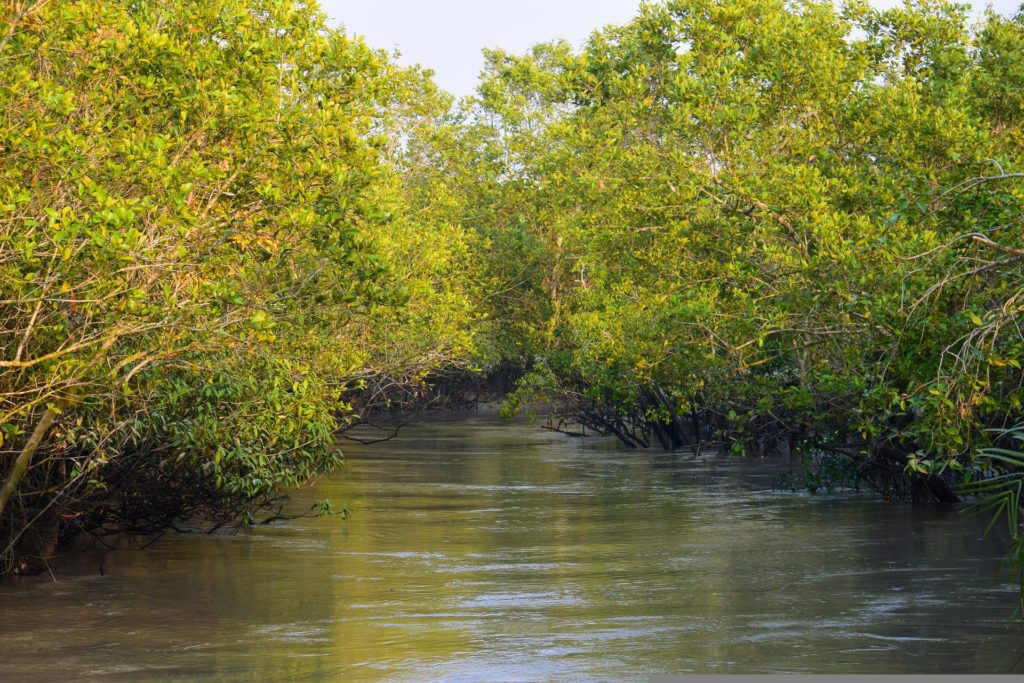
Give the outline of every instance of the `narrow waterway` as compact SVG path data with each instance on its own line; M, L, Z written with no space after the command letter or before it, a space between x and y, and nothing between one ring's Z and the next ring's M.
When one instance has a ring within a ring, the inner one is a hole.
M349 446L347 469L294 496L295 511L323 497L350 506L353 518L302 518L230 536L167 536L145 551L115 551L105 556L102 576L85 557L58 567L57 582L39 576L0 583L0 680L145 679L276 680L641 680L651 673L891 672L900 673L1010 672L1024 653L1024 629L1012 620L1016 593L999 575L1000 538L982 539L985 520L948 512L882 504L868 494L815 498L777 492L777 466L729 458L696 460L651 452L629 452L604 439L572 439L527 425L477 419L408 426L388 444Z

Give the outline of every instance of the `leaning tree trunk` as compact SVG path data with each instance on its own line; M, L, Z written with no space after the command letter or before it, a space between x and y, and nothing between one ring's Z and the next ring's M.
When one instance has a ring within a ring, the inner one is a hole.
M55 405L48 406L33 430L29 438L12 464L0 490L0 524L4 523L4 515L30 467L34 457L52 427L61 413L71 405L73 401L69 394L57 401ZM79 374L79 379L84 378L106 355L110 349L124 333L119 327L106 337L101 347ZM28 526L35 526L53 517L53 530L44 530L44 538L56 538L58 518L50 514L36 520L28 520ZM15 540L29 529L25 527L12 534ZM39 547L53 545L49 541Z
M34 455L59 414L59 410L49 406L33 431L28 441L19 454L11 468L0 492L0 520L2 520L5 508L13 496L30 465Z

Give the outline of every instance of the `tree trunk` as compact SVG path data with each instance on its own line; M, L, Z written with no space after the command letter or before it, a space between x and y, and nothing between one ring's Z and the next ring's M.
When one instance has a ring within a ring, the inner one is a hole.
M31 436L14 462L0 491L0 520L3 519L4 510L16 491L25 473L28 469L34 455L59 414L59 410L49 407L45 412L33 431Z

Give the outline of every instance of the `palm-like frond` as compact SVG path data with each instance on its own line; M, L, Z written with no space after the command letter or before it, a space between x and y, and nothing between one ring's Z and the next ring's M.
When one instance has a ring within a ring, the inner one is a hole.
M977 454L976 463L987 468L987 476L964 483L959 486L960 493L977 497L967 511L972 514L992 514L991 520L985 531L987 535L1001 519L1005 519L1010 532L1012 543L1011 549L1004 561L1006 568L1016 577L1021 588L1021 606L1024 611L1024 537L1022 533L1020 513L1024 488L1024 422L1006 430L988 430L999 437L1022 444L1022 451L999 447L984 448Z

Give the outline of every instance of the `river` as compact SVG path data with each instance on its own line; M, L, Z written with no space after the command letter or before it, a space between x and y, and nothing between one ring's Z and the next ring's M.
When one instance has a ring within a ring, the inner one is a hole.
M232 535L168 535L147 549L108 552L100 575L94 556L59 561L55 577L11 578L0 585L0 679L5 681L78 679L145 680L641 680L653 673L903 673L1012 672L1024 653L1024 629L1012 619L1017 594L998 571L1001 537L983 538L985 520L951 512L883 504L868 493L813 497L776 491L779 465L732 458L678 456L624 450L608 439L573 439L528 425L478 418L407 426L393 441L372 446L346 445L346 469L293 496L293 511L324 497L349 506L353 517L300 518Z

